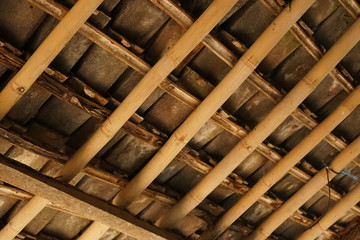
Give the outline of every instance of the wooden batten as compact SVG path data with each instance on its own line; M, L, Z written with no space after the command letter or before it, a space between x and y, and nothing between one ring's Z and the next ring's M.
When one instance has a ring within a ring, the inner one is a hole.
M3 119L4 117L21 97L26 93L40 75L45 71L47 67L84 23L91 15L101 3L104 0L82 0L77 2L74 6L63 19L48 36L20 70L10 81L0 93L0 119Z
M298 209L308 200L314 195L322 188L328 183L327 174L329 177L329 182L337 175L332 171L339 172L349 164L360 152L360 137L358 137L330 163L330 167L333 171L328 170L324 168L320 171L307 183L299 190L277 210L260 225L251 235L253 239L265 239L282 223L294 212Z
M136 239L182 239L176 234L160 229L145 221L137 218L126 211L119 209L108 202L87 194L75 188L51 178L45 176L30 168L17 164L13 161L0 155L0 179L18 188L25 189L30 193L35 195L34 199L38 198L47 199L46 202L52 202L62 209L66 209L69 213L82 218L92 220L97 220L107 225L116 230ZM29 201L35 205L25 205L24 208L28 208L30 213L32 208L38 208L39 200L35 201ZM13 239L6 236L2 235L1 240L6 240ZM15 218L19 217L27 218L27 215L20 215L16 214Z
M328 228L333 224L347 212L350 208L358 203L360 196L360 184L356 184L358 185L349 193L343 198L332 208L321 218L319 222L309 229L300 235L297 239L298 240L311 240L316 238L317 237Z
M191 190L173 207L169 211L169 212L161 217L156 224L162 227L166 227L170 228L185 216L219 185L220 182L227 176L263 141L277 128L316 87L322 80L336 65L351 49L358 41L360 37L360 20L357 20L350 28L317 64L311 70L289 93L245 138L238 143L224 159ZM291 13L293 17L297 5L296 1L292 3ZM286 16L284 22L290 23L285 9L285 14L280 14L276 21L282 16ZM268 42L270 37L265 35ZM271 26L270 32L273 29L274 25ZM261 35L257 41L263 38ZM305 2L300 3L305 5ZM254 45L257 47L256 43Z

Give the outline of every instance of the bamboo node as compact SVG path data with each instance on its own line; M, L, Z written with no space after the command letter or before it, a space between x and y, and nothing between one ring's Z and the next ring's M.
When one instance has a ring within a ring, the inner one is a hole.
M318 82L317 79L313 79L308 76L304 76L303 78L303 82L308 86L311 88L309 89L314 89L316 88L318 84L316 83Z
M248 150L248 152L251 152L255 150L255 149L252 145L248 144L248 143L245 138L243 139L242 139L240 143L244 148Z

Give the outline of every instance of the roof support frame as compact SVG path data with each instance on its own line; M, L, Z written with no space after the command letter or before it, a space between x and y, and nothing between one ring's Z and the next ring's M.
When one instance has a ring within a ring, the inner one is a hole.
M0 119L3 119L4 117L21 97L28 91L30 87L58 54L63 49L67 43L102 2L104 0L79 0L54 29L47 37L22 68L10 81L0 93Z
M280 125L282 121L286 119L289 115L320 83L323 79L336 65L355 45L360 40L360 20L357 20L323 57L299 82L273 110L244 138L234 147L212 171L208 174L191 190L157 222L157 226L170 228L187 214L218 186L219 181L220 181L234 170L263 140L270 135L273 130ZM291 8L294 9L296 1L292 1Z
M105 201L98 199L68 185L63 184L56 180L45 176L29 168L19 164L15 164L10 160L5 157L0 155L0 179L3 181L21 189L25 189L32 194L36 196L46 199L46 203L53 202L61 208L66 209L80 217L87 219L99 221L130 236L140 239L143 235L148 239L182 239L178 235L159 229L148 223L133 216L129 213L119 209L115 206Z
M289 199L276 211L271 215L256 229L252 235L256 236L258 233L262 237L267 237L282 223L295 211L299 208L322 188L328 184L328 180L331 181L337 174L324 168L319 172L306 184L299 190ZM330 165L330 168L336 172L340 172L344 168L360 153L360 137L357 137L347 148L337 155ZM327 174L330 177L327 180Z
M150 70L117 108L101 125L95 133L91 136L59 171L55 176L60 180L65 182L69 181L79 173L86 165L120 129L155 89L200 42L237 2L237 0L229 0L225 2L222 0L215 0L205 12L182 37ZM14 218L14 221L10 221L0 233L9 234L7 238L14 238L16 235L15 231L21 231L32 218L35 217L46 204L43 198L36 196L30 201L33 211L28 213L26 205L22 208ZM29 214L26 219L20 219L22 214ZM43 68L39 75L47 68L48 62ZM71 12L71 9L61 22L63 22ZM14 231L10 226L20 226ZM35 207L37 201L39 207ZM33 65L36 66L36 60ZM77 26L81 27L82 23ZM38 48L41 50L42 45ZM33 79L32 83L37 79ZM45 41L49 38L50 34Z
M298 144L280 161L260 179L256 183L249 192L248 192L238 201L223 215L219 219L213 228L205 233L200 239L213 239L220 235L224 231L249 208L255 203L257 199L267 191L288 172L291 167L297 163L318 144L319 144L322 139L349 115L359 105L360 99L360 86L350 94L325 120ZM334 161L348 163L359 154L359 138L355 144L351 144L343 151L342 151ZM279 217L271 220L273 221L267 225L275 225L275 223L281 223L296 210L296 209L285 216L275 214ZM261 235L254 239L265 239L274 229L265 229L265 225L262 225L261 231ZM321 189L323 185L319 186L317 190ZM307 184L312 183L311 179ZM310 198L312 194L307 197Z
M360 194L360 184L356 184L358 185L353 189L346 195L344 197L341 201L337 202L334 207L329 210L317 224L300 235L297 239L300 240L307 240L314 239L318 236L328 228L346 213L350 208L358 203Z

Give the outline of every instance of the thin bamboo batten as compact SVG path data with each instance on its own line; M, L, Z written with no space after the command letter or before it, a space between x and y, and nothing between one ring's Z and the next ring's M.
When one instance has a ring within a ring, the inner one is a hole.
M36 80L47 67L84 23L91 15L101 3L104 0L79 0L70 10L62 20L47 37L20 70L10 81L0 93L0 121L5 116L16 103L29 89Z
M358 185L349 193L338 202L336 203L334 207L329 210L320 220L320 221L311 228L306 231L300 235L297 239L298 240L309 240L314 239L327 229L333 224L340 218L345 215L348 210L359 202L360 196L360 184L356 184Z
M43 198L36 196L34 196L27 204L23 206L20 210L7 224L0 232L0 240L5 240L14 239L18 233L20 233L25 226L44 208L49 204L49 201Z
M154 66L142 79L110 116L107 120L103 122L99 128L80 148L64 166L59 173L59 178L63 178L67 179L75 176L106 144L120 129L123 125L135 112L157 87L177 66L202 40L210 31L238 1L234 0L215 0L202 15L177 42Z
M301 15L310 7L314 0L298 1L295 0L292 4L291 11L287 8L279 16L267 29L240 59L234 67L217 86L205 99L190 115L184 122L172 135L164 145L149 162L128 184L114 199L114 204L123 208L129 205L161 172L174 158L196 133L221 106L231 95L245 80L254 70L257 66ZM159 226L164 227L158 221Z
M225 158L190 191L175 205L164 215L157 221L156 225L162 227L170 228L189 213L195 207L213 190L218 186L223 179L227 176L262 142L270 135L273 130L280 125L282 121L286 119L296 108L316 87L322 80L350 50L358 41L360 37L360 20L357 20L343 36L339 40L309 72L284 98L255 128L230 151Z
M179 40L155 65L143 78L120 105L88 140L82 146L64 166L57 175L60 180L72 179L101 149L120 129L123 125L135 112L147 98L155 89L175 68L202 40L236 3L238 0L215 0L200 17ZM90 236L96 232L96 234L106 231L108 227L100 223L94 222L83 234L82 238L86 240L86 236ZM96 239L93 235L92 239Z
M307 183L269 217L253 232L249 238L256 239L265 239L279 226L294 212L298 209L308 200L314 195L323 187L328 183L327 174L330 182L337 174L324 168L320 171ZM347 165L356 157L360 154L360 137L357 137L348 147L341 152L335 158L330 165L330 168L336 172L340 172Z
M96 240L101 238L106 232L109 228L108 226L98 222L94 222L76 239L79 240Z
M23 95L24 95L35 81L47 67L51 62L83 24L91 15L101 3L104 0L79 0L70 10L43 42L15 76L10 81L0 93L0 120L6 115L19 99ZM38 196L34 196L9 222L0 232L0 240L14 239L17 234L44 208L49 204L49 201Z

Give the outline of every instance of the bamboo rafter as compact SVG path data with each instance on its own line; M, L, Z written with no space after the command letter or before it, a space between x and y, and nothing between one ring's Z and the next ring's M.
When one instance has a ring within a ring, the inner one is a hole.
M351 49L358 41L360 37L360 20L357 20L350 28L315 66L305 76L287 95L256 127L230 151L224 159L191 190L165 215L157 222L157 226L167 227L171 227L202 201L210 192L216 188L221 180L229 174L267 137L268 137L275 128L279 126L282 121L306 98L332 69Z
M36 83L60 98L88 113L94 117L103 120L111 113L108 109L90 103L86 100L78 96L69 89L60 85L50 81L44 75L44 79L40 78ZM163 139L157 137L150 133L148 133L131 122L127 122L123 127L125 131L146 142L154 146L161 146L163 142ZM198 171L205 174L212 169L211 167L195 158L182 151L184 153L179 156L176 159L188 165ZM0 59L5 66L15 71L21 67L23 60L12 54L5 48ZM213 120L227 130L237 133L237 137L241 138L246 135L247 131L231 123L230 121L224 122L227 119L222 119L222 115L217 114ZM273 162L277 162L282 157L263 143L257 149L260 153L264 155ZM241 195L250 188L240 184L229 177L223 184ZM264 196L259 201L274 210L281 202L268 196ZM307 181L310 177L301 170L295 167L290 173L295 177L302 181ZM69 77L65 76L60 76L58 72L49 69L49 73L55 74L53 77L56 82L61 82ZM304 219L300 216L294 216L293 220L297 221L301 224L310 224L310 221ZM332 199L337 200L342 196L334 190L331 193ZM20 53L18 49L11 48L13 52ZM79 101L72 101L75 96ZM304 115L299 108L297 112ZM333 139L333 136L329 135L329 139ZM165 86L162 90L168 90ZM358 212L358 210L355 206L354 210ZM341 146L345 143L339 142ZM340 151L342 147L337 147ZM139 116L135 116L133 117L140 118ZM323 194L327 194L326 190ZM65 95L67 98L63 99ZM196 98L194 101L198 101Z
M244 55L235 66L201 104L195 110L173 134L165 144L143 169L136 175L124 190L120 192L114 200L116 204L121 207L125 207L131 203L160 173L172 160L178 153L190 140L202 126L246 79L254 70L259 63L270 51L291 26L312 3L312 1L308 1L303 4L299 4L297 11L293 11L290 15L288 10L283 12L263 34Z
M318 236L324 231L328 228L347 212L351 207L352 206L356 205L359 201L360 191L360 184L356 184L358 185L340 201L324 215L324 216L318 223L308 230L302 234L296 239L301 240L307 240L314 239Z
M82 34L118 59L137 71L142 74L146 73L151 69L150 65L145 62L123 46L100 31L90 24L86 24L78 31ZM167 78L159 86L162 90L168 93L177 99L190 107L194 108L201 102L196 98L186 92ZM278 102L283 98L283 94L272 86L255 71L249 78L250 83L263 92L271 101ZM50 0L26 0L58 19L62 19L63 15L67 12L66 8ZM240 138L244 137L248 133L239 126L230 121L220 114L216 113L212 118L215 124L227 131ZM209 46L210 50L214 50L216 55L221 56L221 59L227 59L235 65L237 56L215 39L213 45ZM296 109L293 113L293 117L302 122L305 126L311 130L317 126L317 122L306 114L301 109ZM336 149L340 151L346 147L346 143L340 138L331 134L324 139ZM280 157L276 152L264 145L260 145L258 149L259 153L271 160L278 160ZM178 24L183 25L186 23L188 28L193 21L178 8L171 4L171 10L175 11L178 18L183 20ZM171 76L170 79L176 79L176 76ZM161 2L167 3L164 1L154 1Z
M163 88L163 89L167 89L167 92L172 93L173 96L177 94L177 99L179 99L182 101L186 100L188 105L189 104L195 107L199 104L199 102L196 98L192 98L192 96L191 95L187 96L185 95L188 94L180 89L180 93L178 92L179 88L177 88L177 86L170 82L166 83L170 83L170 85L162 84ZM247 133L247 131L246 130L242 130L240 126L240 129L236 124L231 123L231 121L226 122L226 116L225 116L221 114L217 114L217 118L213 116L213 120L215 119L219 122L222 127L227 127L226 131L227 130L232 129L232 131L237 131L235 136L240 136L240 134L243 138ZM305 182L310 176L303 172L299 169L295 167L291 170L291 174L292 174L302 181ZM271 160L271 161L276 162L281 159L281 156L275 152L275 156L265 152L266 148L259 148L256 150L260 152L264 155ZM337 142L337 138L332 138L328 136L327 141L332 143L332 145L335 145L337 149L341 149L345 148L346 145L343 141ZM96 225L92 225L94 230L98 232L98 236L94 235L90 236L94 239L96 239L101 236L101 234L104 230L108 228L108 227L104 225L100 226L100 228L97 228ZM201 167L199 168L201 169L205 169L207 170L203 170L203 172L212 170L210 166L206 166L205 168ZM248 191L249 188L244 185L240 184L236 186L242 186L247 187L237 192L245 191ZM332 198L335 199L339 198L336 194L338 194L336 191L334 196L332 191ZM35 1L43 3L45 3L49 0L33 0ZM276 97L276 90L275 88L270 85L268 85L269 89L274 89L275 89L274 97L275 95ZM82 28L84 29L92 29L92 26L88 25L84 27ZM106 116L102 120L106 118L111 112L109 111L102 115ZM175 86L175 92L169 87L170 86ZM81 236L81 237L85 239L91 239L88 237L84 237L87 235ZM137 62L141 64L145 63L142 60ZM301 112L297 114L303 114L306 119L306 115L300 111ZM258 87L262 92L264 89L258 86ZM358 207L353 205L353 209L357 209ZM281 96L277 99L279 100L283 97L280 95ZM173 75L169 78L173 80ZM276 208L271 208L275 210L278 206L277 204ZM312 121L309 117L311 123L315 121ZM304 119L306 120L301 120L306 122L308 120ZM154 139L156 140L157 138L155 135ZM279 204L283 203L280 200ZM340 199L342 197L339 193ZM158 146L163 144L162 143L158 145ZM106 35L107 39L109 39ZM130 62L128 58L127 61L129 61ZM126 53L125 55L122 56L126 56ZM102 108L105 109L106 111L106 108ZM164 138L163 140L160 141L164 141ZM135 58L137 58L136 55ZM316 121L315 124L317 124ZM230 189L232 189L231 186ZM208 38L207 36L206 39ZM264 197L263 195L262 198ZM266 200L265 198L264 201Z
M220 0L216 0L183 36L159 61L144 77L120 105L102 124L99 128L58 172L56 176L60 180L65 181L69 181L78 174L81 170L121 128L124 124L135 112L147 98L155 89L175 68L190 52L200 42L231 8L237 2L234 0L229 0L225 3ZM48 201L36 195L28 204L31 207L24 206L0 233L3 237L14 238L18 232L22 230L27 224L32 219L48 204ZM19 217L24 214L28 215L26 219ZM16 225L16 229L11 227Z
M11 80L0 93L0 119L4 118L4 117L21 97L28 91L30 87L67 43L96 9L101 4L102 0L92 0L90 1L82 0L75 5L49 35L29 59L24 66Z
M34 143L30 142L20 135L5 129L0 128L0 137L18 147L24 149L37 155L51 160L57 163L56 165L63 165L71 157L66 155L55 152ZM89 165L83 169L81 173L86 176L96 179L121 189L125 187L129 180L127 180L118 176ZM148 189L143 192L143 196L167 206L171 206L175 204L176 200L162 193ZM2 187L0 184L0 194L22 200L30 200L33 195L20 190L7 187ZM191 213L195 216L203 217L206 219L212 219L215 217L208 213L198 209L194 209ZM212 203L212 209L216 212L223 212L222 207L218 206L214 203ZM247 232L251 232L251 229L245 226L239 225L235 226ZM46 206L58 210L67 212L66 209L62 209L55 205L48 205ZM159 187L155 184L152 188L155 189ZM311 223L311 219L305 220ZM74 213L68 212L72 215Z
M182 9L173 2L169 0L149 0L153 3L172 18L172 19L185 28L189 27L193 21L191 17L186 14ZM255 87L265 95L269 97L269 99L275 103L278 103L285 95L275 88L263 78L261 73L254 71L246 81L247 81ZM233 67L237 60L237 56L227 48L217 39L213 35L208 35L203 42L211 51L231 67ZM301 27L304 23L300 25L296 23L290 30L300 42L310 53L317 61L323 54L321 50L305 32ZM298 108L291 115L305 126L311 130L315 128L318 123L312 119L306 114ZM331 134L324 139L335 148L340 151L346 147L346 143L343 140ZM348 79L337 70L333 70L334 74L331 73L333 77L338 77L338 82L344 82L343 87L348 92L352 90L353 88ZM278 3L271 1L272 5L271 6L267 5L266 6L273 10L275 15L278 15L281 9ZM248 49L242 43L238 43L242 45L242 54ZM349 76L348 72L346 76Z
M288 200L275 212L262 223L252 235L257 236L256 239L265 238L269 236L280 224L286 220L290 214L298 209L318 191L322 188L337 175L334 171L339 172L349 164L351 160L360 154L360 137L357 137L354 141L331 162L330 167L333 171L330 171L324 168L319 172L304 186L298 191Z
M214 228L212 228L201 237L201 239L213 239L217 237L247 210L262 195L267 191L278 181L297 163L307 154L331 131L349 115L359 105L360 99L360 88L358 88L350 94L346 100L335 110L315 129L295 147L279 162L256 183L248 193L247 193L226 212L217 222ZM360 153L359 148L359 144L348 145L348 150L344 152L345 159L349 158L347 162L349 162L353 159ZM261 228L261 233L258 237L257 234L253 239L265 239L272 231ZM274 225L277 222L281 223L281 218L272 221ZM342 162L344 158L341 158ZM337 45L341 48L342 46ZM308 184L312 181L310 180ZM280 211L281 208L277 210Z

